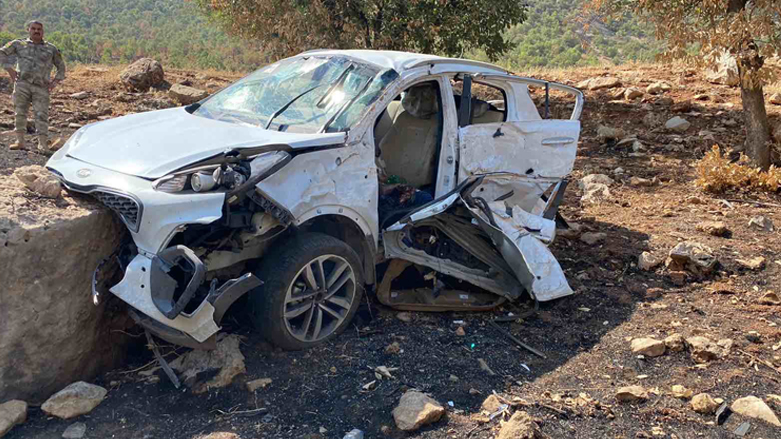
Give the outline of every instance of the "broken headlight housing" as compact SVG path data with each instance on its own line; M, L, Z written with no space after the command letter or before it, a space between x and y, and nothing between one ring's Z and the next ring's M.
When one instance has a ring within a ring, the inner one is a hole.
M213 190L224 189L233 190L251 179L261 180L277 170L279 166L287 162L292 157L285 151L271 151L251 158L238 163L204 166L164 176L153 183L153 188L158 191L170 193L177 193L191 188L195 193L207 192Z

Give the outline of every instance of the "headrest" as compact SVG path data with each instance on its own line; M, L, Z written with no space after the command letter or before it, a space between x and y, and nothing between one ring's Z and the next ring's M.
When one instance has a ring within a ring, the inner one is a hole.
M473 98L472 101L472 106L473 118L477 118L481 117L487 113L490 109L490 105L485 101Z
M422 119L428 119L439 111L437 94L435 88L429 84L423 84L411 88L406 91L402 100L401 104L405 111L417 118Z

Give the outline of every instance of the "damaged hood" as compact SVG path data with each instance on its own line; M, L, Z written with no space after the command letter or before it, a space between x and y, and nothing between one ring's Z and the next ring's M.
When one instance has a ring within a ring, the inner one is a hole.
M346 133L305 134L289 133L266 130L259 127L214 120L189 114L183 107L128 115L82 127L83 132L77 143L69 147L67 155L90 164L129 175L151 179L155 179L193 163L213 156L229 149L255 147L269 145L287 145L295 149L343 143L346 139Z

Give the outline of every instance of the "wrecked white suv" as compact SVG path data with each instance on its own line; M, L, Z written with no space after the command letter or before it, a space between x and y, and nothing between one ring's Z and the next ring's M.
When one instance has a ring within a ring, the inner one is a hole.
M572 294L561 268L546 246L555 238L555 219L576 155L584 95L572 87L513 75L496 66L480 62L398 52L325 50L309 52L268 65L199 103L185 107L135 114L88 125L77 131L46 165L70 191L92 195L118 214L133 236L110 260L119 275L105 287L133 308L135 321L163 339L190 347L211 348L227 311L239 298L261 332L272 342L286 349L308 348L335 336L349 324L367 287L387 306L410 310L480 310L520 298L525 291L539 303ZM546 114L551 89L574 96L569 120L541 117L528 86L542 90ZM100 265L93 280L94 301L100 299L110 264Z

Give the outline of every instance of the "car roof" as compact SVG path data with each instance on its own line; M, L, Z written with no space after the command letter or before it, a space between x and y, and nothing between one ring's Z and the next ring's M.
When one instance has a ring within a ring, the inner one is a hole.
M443 57L432 55L394 51L366 50L337 50L319 49L305 52L296 56L302 56L315 54L322 55L342 55L347 56L388 69L393 69L399 73L428 64L435 65L451 65L454 67L453 71L458 71L457 66L462 66L466 65L480 70L486 73L498 73L505 74L509 73L507 70L492 64L479 61Z

